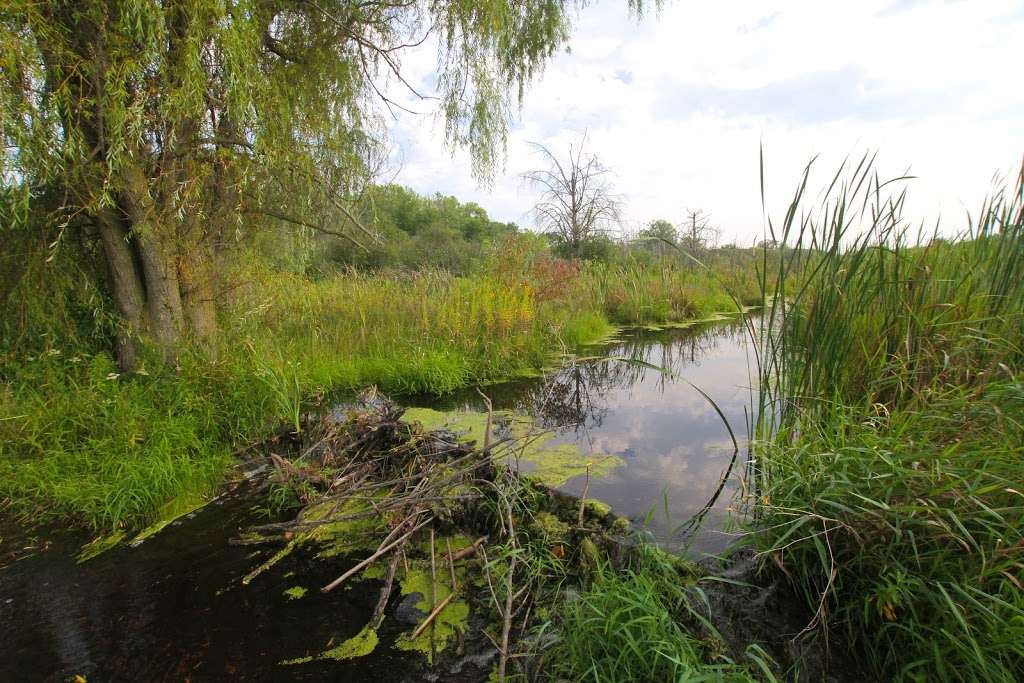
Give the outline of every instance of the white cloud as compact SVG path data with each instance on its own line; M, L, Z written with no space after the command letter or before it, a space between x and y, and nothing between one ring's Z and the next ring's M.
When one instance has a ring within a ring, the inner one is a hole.
M796 0L767 4L751 0L717 3L676 2L639 23L628 19L624 2L608 2L585 9L579 17L569 53L558 55L529 93L510 138L507 165L490 190L476 187L465 152L450 155L443 145L443 131L433 118L400 115L395 128L402 164L397 180L423 192L438 191L481 203L496 218L528 225L533 193L522 186L518 174L534 165L526 141L563 147L587 129L591 147L616 174L617 188L627 196L626 219L634 225L657 217L680 218L685 205L710 210L728 239L750 244L763 234L757 160L762 141L766 155L768 206L773 216L781 214L807 160L819 153L821 177L829 175L846 155L878 150L883 175L913 174L907 217L933 221L937 213L956 220L979 204L995 171L1013 171L1024 153L1024 92L1019 88L1020 36L1024 34L1024 3L996 0L964 2L871 0L855 3ZM428 79L435 48L428 46L405 59L418 81Z

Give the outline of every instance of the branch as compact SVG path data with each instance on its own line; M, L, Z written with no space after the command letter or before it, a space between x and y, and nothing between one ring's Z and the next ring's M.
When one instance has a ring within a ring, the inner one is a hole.
M326 234L347 240L356 246L369 253L369 249L364 245L352 236L342 232L333 230L320 225L314 224L292 216L270 209L262 207L246 207L242 210L247 213L253 213L263 215L296 225L308 228Z

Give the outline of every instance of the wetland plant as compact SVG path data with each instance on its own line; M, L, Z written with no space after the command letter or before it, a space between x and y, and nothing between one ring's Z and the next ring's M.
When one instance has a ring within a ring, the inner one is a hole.
M900 217L906 195L901 180L882 182L874 171L871 156L838 172L816 209L804 209L808 170L782 225L770 224L772 243L786 254L768 267L767 247L761 281L792 282L794 286L767 292L769 304L757 335L762 391L756 473L757 543L788 576L815 615L810 626L863 652L877 677L897 680L1016 681L1024 671L1024 494L1021 484L1024 426L1024 175L998 192L954 239L910 229Z

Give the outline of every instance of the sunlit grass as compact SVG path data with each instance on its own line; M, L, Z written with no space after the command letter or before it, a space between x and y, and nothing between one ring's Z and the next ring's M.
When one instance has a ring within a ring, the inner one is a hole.
M282 421L298 429L302 411L318 396L338 396L372 384L393 395L415 392L443 393L532 371L612 332L599 294L576 268L547 260L539 274L537 268L501 269L464 278L436 271L365 274L347 271L318 281L254 266L240 278L248 282L223 314L221 339L208 353L184 353L174 368L150 359L137 375L121 376L107 352L53 334L42 351L7 353L0 396L0 502L33 520L67 518L99 530L151 520L175 497L194 498L212 493L237 447L267 433Z
M629 261L619 264L593 264L584 272L584 276L600 301L604 312L611 321L625 325L657 324L679 322L707 317L715 313L737 311L737 306L723 286L717 275L701 268L680 264L676 258L651 265ZM749 262L751 282L755 282L754 261ZM758 298L748 294L748 299L752 302Z

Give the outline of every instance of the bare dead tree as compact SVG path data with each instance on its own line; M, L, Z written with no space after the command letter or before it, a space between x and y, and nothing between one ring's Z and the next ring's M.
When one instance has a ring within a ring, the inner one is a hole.
M711 223L711 214L701 209L687 210L685 219L679 229L681 245L695 252L712 247L716 244L721 231Z
M568 157L560 160L547 146L530 142L549 168L526 172L522 176L527 183L540 189L541 195L534 209L535 218L542 229L551 234L573 254L578 255L583 244L609 229L620 221L622 199L615 194L609 178L610 172L595 155L585 152L587 139L584 134L578 144L570 146Z

